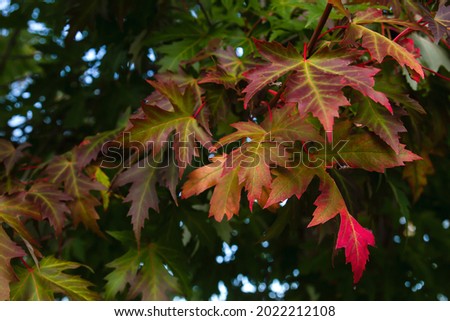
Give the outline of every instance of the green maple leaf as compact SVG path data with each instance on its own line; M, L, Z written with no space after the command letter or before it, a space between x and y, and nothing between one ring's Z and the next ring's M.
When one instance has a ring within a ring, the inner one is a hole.
M171 43L172 44L163 45L159 47L159 52L165 55L157 62L161 67L160 71L164 71L168 70L173 71L177 71L180 65L181 61L190 59L200 50L205 42L205 38L200 35L196 38L185 39Z
M244 61L237 56L234 48L229 46L225 49L217 49L211 52L211 55L217 59L217 63L213 66L215 67L209 69L199 82L199 84L206 83L214 83L223 85L226 88L235 88L236 84L243 78L242 73L245 69Z
M23 268L17 268L17 274L19 281L15 283L11 284L11 300L54 300L54 294L59 293L63 294L74 300L99 300L99 295L88 288L94 285L78 276L64 273L65 270L76 269L82 266L86 266L73 262L60 260L53 257L45 257L39 263L39 267L35 266L27 269Z
M350 134L351 124L347 120L339 123L335 132L334 141L336 143L341 141L346 143L342 147L333 151L331 148L319 150L315 155L316 160L324 161L327 166L332 166L338 163L345 166L383 173L385 169L400 166L404 166L406 162L410 162L421 159L420 157L405 148L406 146L402 144L398 144L398 154L378 137L369 132L363 131L354 134Z
M129 284L128 299L134 299L140 296L142 300L169 300L173 295L177 294L181 295L183 294L177 277L164 266L165 262L170 268L173 263L166 260L162 254L171 249L163 248L156 244L150 244L144 247L141 247L139 251L135 249L130 249L127 253L115 260L107 264L107 267L115 269L111 273L106 276L105 295L107 299L114 299L117 294L124 291Z
M362 98L358 105L356 116L354 122L365 126L375 133L382 139L398 154L401 146L398 133L402 132L406 132L406 129L403 125L399 117L390 114L384 110L381 106L370 100Z
M10 289L9 285L12 281L16 280L16 276L11 266L10 261L12 258L25 256L26 254L22 248L12 241L10 239L2 227L0 225L0 300L10 300Z

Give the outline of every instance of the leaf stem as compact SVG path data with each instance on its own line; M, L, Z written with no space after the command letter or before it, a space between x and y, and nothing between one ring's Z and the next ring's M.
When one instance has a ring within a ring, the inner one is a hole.
M198 0L197 3L199 6L209 26L209 27L213 27L213 25L206 11L204 6L203 5L200 0Z
M442 79L447 80L445 81L450 81L450 78L443 75L433 70L422 65L422 68L428 71Z
M271 112L271 109L275 108L276 104L281 96L285 89L287 84L287 80L289 77L290 73L289 73L286 79L283 83L281 87L279 89L275 96L270 100L268 107L270 112Z
M197 117L204 107L206 103L206 101L203 101L202 103L196 111L194 112L193 117L193 118L197 118Z
M318 40L319 40L327 34L336 31L334 30L342 29L346 29L349 27L346 25L339 25L329 29L321 34L318 38Z
M33 272L34 271L33 268L30 267L24 259L25 258L21 257L19 258L22 263L26 268L29 272Z
M308 45L308 57L309 57L314 49L315 46L323 28L326 22L327 21L332 9L332 4L328 3L327 4L323 13L320 19L317 27L316 27Z
M414 29L413 29L409 27L407 28L397 35L393 40L393 42L399 43L398 42L399 40L414 31Z
M263 17L260 17L251 27L248 32L247 35L248 38L251 37L251 36L258 25L263 21Z

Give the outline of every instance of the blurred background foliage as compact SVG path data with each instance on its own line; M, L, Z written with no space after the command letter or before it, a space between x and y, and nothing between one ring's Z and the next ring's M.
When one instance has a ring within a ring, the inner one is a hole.
M413 151L422 156L425 160L379 174L352 170L333 173L359 221L374 231L378 246L371 248L371 258L364 275L358 286L353 286L350 268L345 265L343 253L333 253L337 227L332 223L308 230L309 213L299 213L298 208L312 208L316 195L307 194L299 200L291 199L275 214L256 207L252 214L243 205L240 216L219 224L207 218L208 193L181 202L178 207L170 201L168 190L159 190L161 213L150 215L143 232L148 239L180 250L177 258L191 282L192 292L189 299L259 300L264 299L308 300L372 299L387 300L447 300L450 294L450 189L449 82L432 75L413 90L405 78L385 79L389 86L402 88L421 103L428 114L404 119L408 130L403 139ZM193 57L215 38L234 47L243 58L254 51L251 36L285 43L292 41L302 44L310 37L327 1L204 0L200 1L100 0L55 0L33 1L0 0L0 136L16 143L31 142L28 152L41 161L69 150L87 136L118 127L151 91L145 79L163 70L178 71L179 63ZM65 231L64 240L49 240L42 253L57 253L65 259L79 261L92 267L97 273L84 275L100 288L111 269L104 265L125 253L125 248L110 237L104 242L98 242L98 236L81 228ZM416 40L417 47L422 42L423 64L449 78L448 47L434 44L424 38ZM113 198L109 211L101 215L101 230L110 231L130 229L126 205ZM349 9L355 11L369 6L356 1ZM380 1L386 10L392 9L388 1ZM121 234L119 239L129 238Z

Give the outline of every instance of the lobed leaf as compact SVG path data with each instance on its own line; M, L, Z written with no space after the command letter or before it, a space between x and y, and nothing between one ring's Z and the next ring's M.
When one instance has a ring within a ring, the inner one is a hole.
M13 258L26 256L26 254L22 248L18 246L15 242L11 241L9 237L6 233L0 224L0 300L4 301L10 299L10 288L9 283L17 279L13 269L10 262Z
M72 197L57 189L53 184L45 183L34 183L27 193L27 199L39 206L43 218L48 220L55 231L56 235L61 235L66 219L66 214L70 214L70 210L67 206L66 202L72 200Z
M76 275L64 273L65 270L76 269L84 265L73 262L60 260L53 257L44 257L39 264L39 268L35 267L27 269L22 268L18 268L17 274L19 281L11 285L11 300L45 300L49 301L55 299L54 294L59 293L63 294L74 300L99 300L99 295L88 288L94 285Z
M368 99L363 98L359 103L356 115L354 121L359 124L364 125L376 134L382 139L398 154L400 150L399 132L406 132L406 130L398 116L391 115L381 108L379 105Z
M381 63L386 56L391 56L402 66L406 66L410 68L422 78L424 78L423 70L420 64L413 55L404 48L395 42L377 32L374 31L364 26L359 25L355 23L352 23L347 30L346 37L345 35L344 43L352 43L359 39L362 39L362 47L366 48L375 60Z
M159 210L156 189L157 176L156 173L157 168L154 164L150 164L148 158L144 158L129 169L121 173L116 180L116 185L121 186L132 183L127 196L123 201L132 203L128 214L131 218L133 229L138 245L140 241L141 229L143 228L145 220L148 219L148 213L150 208L152 208L158 212Z
M387 98L384 94L373 89L374 83L373 77L380 71L375 68L350 65L353 61L349 56L331 52L319 53L307 59L303 58L291 44L286 48L277 43L270 43L258 40L254 40L257 47L262 56L271 62L253 69L243 74L250 80L249 84L243 91L246 95L243 103L247 105L251 98L269 84L288 73L285 95L287 102L297 103L301 117L310 111L314 117L318 118L327 132L331 133L333 129L334 118L339 116L339 107L351 105L341 90L347 85L385 106L392 113L392 108Z
M75 226L76 226L81 222L87 228L101 235L97 222L99 217L95 209L100 203L94 196L90 194L90 191L101 191L105 189L103 185L96 181L92 180L79 170L79 167L73 156L69 158L65 156L56 156L47 168L46 172L50 177L52 183L63 184L65 193L74 199L68 203Z
M445 35L450 36L450 5L444 5L444 2L441 2L439 8L434 17L429 13L425 15L423 19L428 23L428 27L431 31L433 35L434 41L437 44Z
M0 196L0 222L3 222L7 224L18 233L19 237L20 236L32 244L39 244L25 227L23 222L22 217L29 218L36 220L41 220L41 215L38 208L32 203L26 200L24 192L13 196Z
M357 283L360 279L364 270L369 257L369 253L368 246L375 246L375 240L371 231L364 228L350 215L346 209L343 209L340 213L341 222L336 243L336 249L343 248L345 249L346 263L350 263L352 267L354 283Z
M174 139L175 157L178 162L180 178L183 173L187 165L191 163L192 158L197 152L195 148L195 142L198 141L202 146L209 147L212 138L193 116L194 111L200 106L200 99L197 93L194 92L191 86L187 86L183 94L181 93L179 87L173 82L164 83L160 82L149 81L161 95L165 96L170 102L174 108L173 112L161 109L157 106L144 106L145 117L131 120L132 126L129 130L130 136L130 146L139 142L139 148L143 149L150 144L155 156L163 147L168 144L170 134L175 132Z
M169 300L173 295L182 293L177 277L170 273L164 265L164 263L171 264L160 255L168 249L162 248L155 244L150 244L138 251L135 249L131 249L123 256L107 264L107 267L115 269L111 273L106 276L107 283L105 287L105 294L107 299L113 299L116 295L124 290L127 285L129 285L128 299L134 299L139 297L143 300Z

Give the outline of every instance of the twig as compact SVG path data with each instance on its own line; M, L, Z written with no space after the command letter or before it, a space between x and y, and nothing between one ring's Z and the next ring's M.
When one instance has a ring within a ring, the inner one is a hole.
M206 19L209 26L212 27L213 27L213 25L203 5L200 0L198 0L197 3L199 6L202 12L205 17L205 19Z
M248 39L252 34L256 28L263 20L263 19L261 16L252 26L249 30L247 34Z
M309 43L308 44L308 58L312 53L323 28L327 21L332 9L332 4L328 3L319 21L318 25L314 31Z
M450 78L443 75L433 70L422 65L422 68L428 71L442 79L447 80L445 81L450 81Z

